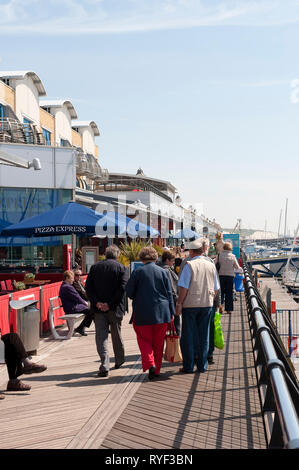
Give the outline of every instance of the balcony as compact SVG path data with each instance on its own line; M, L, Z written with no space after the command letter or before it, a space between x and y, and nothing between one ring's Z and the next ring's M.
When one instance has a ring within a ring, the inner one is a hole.
M46 144L44 135L39 130L35 124L29 123L22 123L15 119L5 117L0 120L0 142L7 143L19 143L40 145L44 145Z
M86 154L79 150L76 150L75 154L76 156L76 174L82 176L86 176L91 179L98 182L103 182L108 181L108 170L101 168L94 156L90 154Z

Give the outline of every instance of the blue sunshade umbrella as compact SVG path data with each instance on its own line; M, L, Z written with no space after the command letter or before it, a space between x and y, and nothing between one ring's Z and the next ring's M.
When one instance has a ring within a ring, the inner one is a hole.
M110 212L105 214L99 213L90 208L74 202L69 202L65 204L39 215L25 220L17 224L10 225L2 230L1 236L5 237L10 236L43 237L74 234L78 236L90 236L96 234L104 237L109 236L114 237L118 235L124 235L127 231L129 236L132 236L134 232L134 227L130 218L117 213ZM138 231L145 230L154 232L156 236L159 232L138 222L135 227L139 226ZM139 236L138 233L133 236Z
M119 231L119 235L126 233L130 238L134 238L138 237L143 238L151 238L159 236L160 232L152 227L130 218L121 213L108 211L97 224L96 229L96 237L104 237L108 235L113 235L114 231L114 227L118 227Z
M44 213L25 220L17 224L10 225L2 230L1 236L18 236L37 237L75 234L81 236L93 234L95 233L95 228L100 219L104 217L103 214L99 214L91 208L72 202L67 203ZM110 224L114 224L114 220L106 216L106 226Z
M186 239L199 238L200 236L199 234L192 230L187 228L185 228L176 233L173 237L173 238L180 239Z

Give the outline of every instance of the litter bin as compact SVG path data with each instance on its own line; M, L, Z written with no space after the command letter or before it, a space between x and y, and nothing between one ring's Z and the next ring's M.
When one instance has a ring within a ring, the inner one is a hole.
M236 273L234 279L235 288L236 292L244 292L244 288L243 283L244 275L242 274Z
M10 307L15 310L17 310L17 332L21 339L24 345L26 352L32 354L36 355L39 344L39 311L35 305L39 302L36 300L31 300L14 300L10 301Z

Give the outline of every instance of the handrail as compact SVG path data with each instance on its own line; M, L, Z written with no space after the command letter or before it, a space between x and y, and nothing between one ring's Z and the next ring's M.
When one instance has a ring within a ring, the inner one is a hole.
M299 423L298 419L299 409L299 390L297 378L290 365L271 320L268 316L264 308L253 280L250 274L244 253L242 251L241 256L243 261L245 294L251 329L252 340L254 344L255 366L258 379L260 397L261 401L268 447L271 449L276 448L299 449Z

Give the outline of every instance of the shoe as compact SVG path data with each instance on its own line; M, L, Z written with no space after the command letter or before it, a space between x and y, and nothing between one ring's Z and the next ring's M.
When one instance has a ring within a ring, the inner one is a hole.
M84 328L81 328L79 327L75 329L75 332L79 333L81 336L87 336L87 332L86 334Z
M108 371L99 371L98 373L98 377L107 377L108 375Z
M116 364L115 365L115 369L119 369L124 363L125 361L120 362L122 363Z
M153 366L151 367L150 367L148 375L149 380L153 380L156 376L155 371L156 370L154 366Z
M1 400L5 399L5 395L2 393L0 393L0 400Z
M227 314L231 314L233 312L229 311L226 311Z
M187 374L191 374L195 372L191 371L186 371L183 367L179 369L179 372L182 373Z
M31 388L31 386L27 384L26 384L20 380L16 379L18 380L9 380L8 384L7 385L7 391L29 391Z
M46 370L47 368L45 365L33 363L29 365L23 367L23 374L41 373L42 372Z
M207 358L208 362L208 364L214 364L215 363L213 359L213 356Z

